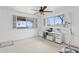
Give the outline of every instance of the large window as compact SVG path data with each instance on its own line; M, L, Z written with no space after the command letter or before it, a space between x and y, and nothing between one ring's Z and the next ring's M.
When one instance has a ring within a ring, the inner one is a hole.
M26 17L20 16L14 16L13 19L13 28L22 29L35 28L37 28L37 19L33 18Z
M47 23L49 26L62 24L65 22L63 22L64 20L64 16L62 14L61 16L57 16L49 17L48 16Z
M17 21L16 26L18 28L32 28L33 27L33 23L34 22L30 21L25 20L27 21Z

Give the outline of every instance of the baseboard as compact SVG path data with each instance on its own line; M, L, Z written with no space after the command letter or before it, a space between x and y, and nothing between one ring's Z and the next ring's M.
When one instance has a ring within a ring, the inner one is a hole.
M0 42L0 48L6 47L14 45L16 41L22 41L20 40L30 39L38 36L33 36L33 37L20 39L18 40L19 39L15 40L8 41L2 42Z
M1 48L14 45L14 41L7 41L5 42L1 42L0 44L0 48Z
M75 45L70 45L70 46L71 48L79 51L79 47L73 46ZM70 44L65 43L64 44L68 45Z

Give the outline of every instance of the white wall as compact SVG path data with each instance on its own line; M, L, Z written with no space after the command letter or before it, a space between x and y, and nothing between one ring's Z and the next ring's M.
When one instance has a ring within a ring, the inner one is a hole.
M8 10L4 8L0 8L0 42L2 42L12 40L16 40L21 39L28 38L32 37L37 36L37 29L15 29L11 28L13 27L13 15L22 16L27 16L29 15L25 14L19 12Z
M43 23L44 19L41 15L38 19L38 32L39 36L43 36L44 26L44 21Z
M72 21L72 28L73 36L69 37L71 35L68 34L66 34L66 37L65 42L68 43L68 41L72 40L71 43L71 45L75 45L73 46L79 47L79 7L72 7L68 9L65 15L66 15L66 19L64 20ZM68 33L70 31L66 32ZM70 17L69 18L69 16L70 16ZM68 20L69 19L71 20Z

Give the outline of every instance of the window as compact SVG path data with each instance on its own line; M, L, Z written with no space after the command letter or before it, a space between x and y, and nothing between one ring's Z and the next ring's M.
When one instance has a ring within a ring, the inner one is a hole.
M56 25L63 24L64 16L62 14L61 16L57 16L49 17L48 16L47 23L49 26Z
M54 17L49 17L47 21L48 21L48 24L49 26L54 25Z
M16 21L16 25L15 26L17 27L15 28L22 29L26 28L25 29L29 28L33 28L37 27L33 24L37 22L34 21L37 19L32 18L28 18L21 16L17 16ZM15 24L15 20L14 23Z
M24 21L17 21L16 26L18 28L32 28L33 24L33 22L31 21L26 21L28 20Z
M31 21L26 21L26 27L28 28L32 28L33 26L33 22Z
M37 28L38 26L37 22L37 18L29 17L19 16L13 15L13 28L16 29L14 28L20 29L24 29L33 28Z

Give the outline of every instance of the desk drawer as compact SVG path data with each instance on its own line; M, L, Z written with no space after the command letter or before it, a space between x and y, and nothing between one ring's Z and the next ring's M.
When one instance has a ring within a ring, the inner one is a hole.
M47 35L47 40L54 41L55 38L52 36Z

